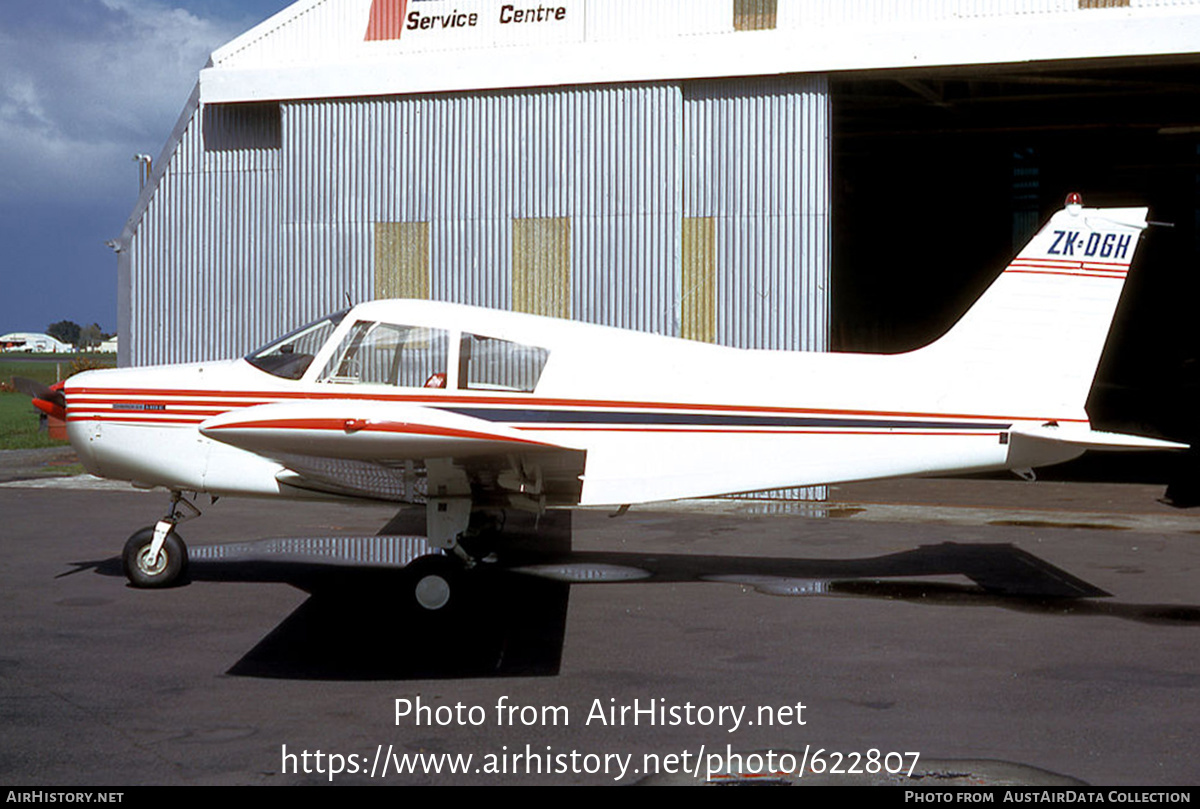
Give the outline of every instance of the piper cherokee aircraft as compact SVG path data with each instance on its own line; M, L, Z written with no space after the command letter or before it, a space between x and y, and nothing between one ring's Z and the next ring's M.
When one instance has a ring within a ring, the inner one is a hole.
M183 571L188 556L175 524L199 512L183 495L350 498L425 505L428 538L440 565L468 566L488 551L489 510L629 504L877 478L1009 469L1028 476L1033 467L1069 460L1089 448L1142 449L1183 447L1171 442L1092 430L1084 406L1111 321L1148 213L1146 208L1084 209L1074 194L945 335L928 346L898 355L743 350L575 322L424 300L382 300L363 303L292 332L239 360L170 366L89 371L70 378L61 392L43 391L40 407L65 413L70 441L90 473L172 492L167 516L132 536L124 548L125 571L134 586L166 586Z

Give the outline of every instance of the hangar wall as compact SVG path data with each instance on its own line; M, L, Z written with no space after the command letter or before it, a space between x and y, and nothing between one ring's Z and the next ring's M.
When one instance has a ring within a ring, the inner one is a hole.
M442 300L529 311L745 347L825 349L829 263L829 101L824 77L804 76L242 104L202 105L194 95L167 150L161 176L135 212L123 269L129 298L123 302L124 364L140 365L235 356L294 326L355 301L403 291Z
M426 274L431 298L508 309L516 308L668 334L673 333L677 292L674 265L678 250L677 147L679 128L679 88L667 85L486 93L446 97L426 96L365 100L325 100L284 105L284 184L291 190L284 213L285 262L297 272L323 279L325 301L342 298L337 284L352 283L351 296L357 300L376 296L373 282L385 281L390 271ZM562 232L567 260L545 272L561 275L569 292L565 301L513 300L525 258ZM428 267L373 267L375 229L383 223L427 223ZM527 226L536 220L545 226L536 230ZM333 266L337 255L345 266Z
M285 298L295 287L280 277L280 152L277 122L265 115L234 115L215 109L204 110L193 93L168 148L169 159L158 182L149 187L132 221L134 228L128 246L120 253L119 321L123 337L119 358L120 365L141 365L236 356L246 352L248 339L293 322L294 308Z

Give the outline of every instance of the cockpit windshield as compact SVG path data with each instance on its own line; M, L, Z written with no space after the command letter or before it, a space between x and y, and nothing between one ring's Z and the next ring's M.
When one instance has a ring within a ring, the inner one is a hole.
M248 362L263 371L285 379L300 379L307 370L316 354L349 311L345 309L295 330L248 354L245 358Z

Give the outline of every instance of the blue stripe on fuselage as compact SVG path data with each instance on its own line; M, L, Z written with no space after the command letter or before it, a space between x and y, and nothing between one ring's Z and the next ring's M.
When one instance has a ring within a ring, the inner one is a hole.
M976 422L882 418L762 416L592 410L568 410L448 407L443 410L491 422L530 424L602 424L625 425L664 425L730 427L789 427L830 428L997 430L1008 430L1011 423Z

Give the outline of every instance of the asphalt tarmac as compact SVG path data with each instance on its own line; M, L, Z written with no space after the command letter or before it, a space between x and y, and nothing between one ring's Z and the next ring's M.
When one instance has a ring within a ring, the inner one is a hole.
M1173 511L1155 502L1160 486L919 480L837 488L826 506L716 502L632 509L621 517L584 510L525 526L537 535L457 582L450 606L433 614L414 604L402 564L416 540L373 538L394 515L389 507L223 499L180 528L193 554L188 584L154 592L127 587L118 556L127 535L161 516L167 497L80 479L0 484L0 783L46 785L223 784L603 784L724 782L736 774L764 783L1195 785L1200 782L1200 596L1200 512ZM403 519L385 533L411 533Z

